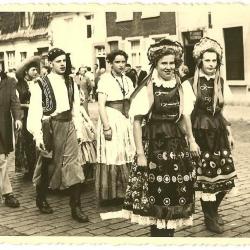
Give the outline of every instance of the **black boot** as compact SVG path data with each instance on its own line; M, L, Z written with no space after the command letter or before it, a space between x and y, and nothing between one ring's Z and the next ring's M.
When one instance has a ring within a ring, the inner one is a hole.
M155 226L157 225L151 225L150 227L150 231L151 237L173 237L174 235L175 230L173 229L159 229Z
M50 206L46 199L48 187L48 166L50 159L46 158L43 158L42 160L41 175L41 179L40 184L36 186L37 197L36 198L36 205L39 209L41 213L48 214L49 214L53 213L53 209Z
M80 194L81 196L81 184L76 184L70 187L70 200L71 214L73 219L81 223L88 222L89 220L87 215L85 215L81 209Z
M226 192L222 191L224 192L218 192L220 193L216 194L216 197L215 208L214 208L217 221L219 225L224 225L224 222L221 216L219 215L218 210L219 207L222 201L226 194Z
M206 227L209 231L214 232L218 234L220 234L224 232L224 231L221 225L219 225L216 218L216 214L214 209L215 207L215 202L209 201L203 201L201 200L202 207L204 214L204 222Z

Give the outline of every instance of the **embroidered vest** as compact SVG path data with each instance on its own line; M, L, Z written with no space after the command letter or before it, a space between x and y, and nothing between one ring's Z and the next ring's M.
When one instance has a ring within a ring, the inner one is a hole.
M42 100L43 114L47 116L51 115L56 109L56 101L53 89L50 82L49 78L46 76L38 79L37 81L42 91ZM70 106L70 110L72 110L74 98L74 83L72 77L69 77L65 79L65 83L67 88L69 102Z
M211 114L213 114L213 106L214 86L214 79L207 80L205 77L201 77L200 80L199 88L201 88L196 92L200 94L198 95L197 93L197 96L194 109L203 110ZM223 107L223 104L219 104L218 100L216 105L215 112L216 113L217 113L221 111ZM224 82L222 78L221 77L221 81L222 95L223 93L223 88ZM192 87L193 87L194 78L190 78L189 81L190 82Z
M158 87L154 85L153 87L154 95L154 103L152 109L152 114L151 119L154 120L165 120L172 121L176 122L178 120L180 113L179 115L180 109L179 111L180 103L180 98L178 89L178 85L173 88L168 88Z

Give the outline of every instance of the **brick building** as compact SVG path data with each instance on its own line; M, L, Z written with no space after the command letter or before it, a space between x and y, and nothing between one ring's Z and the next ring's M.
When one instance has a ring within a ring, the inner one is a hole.
M127 12L106 12L106 20L107 32L106 49L108 52L114 49L120 48L124 50L128 53L129 57L128 62L134 67L140 65L146 70L150 69L149 68L147 56L147 50L150 44L163 38L169 38L176 39L177 30L176 27L176 17L175 12L161 12L157 11L143 12Z

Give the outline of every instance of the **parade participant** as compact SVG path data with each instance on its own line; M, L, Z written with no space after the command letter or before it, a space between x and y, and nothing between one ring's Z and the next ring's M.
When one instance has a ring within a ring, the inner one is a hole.
M194 96L190 84L181 84L180 78L178 74L178 68L182 61L182 46L177 42L166 39L161 40L161 41L150 46L148 50L148 58L152 66L150 74L131 96L132 101L130 114L134 114L134 135L137 155L131 171L124 201L123 210L119 212L123 218L131 219L131 222L143 225L150 225L151 237L172 237L176 228L187 225L192 225L194 209L194 187L195 175L194 164L190 155L199 156L199 149L193 138L190 117L193 107ZM105 219L112 216L112 212L100 215ZM141 123L143 118L146 118L146 122L142 129ZM189 149L185 136L187 137L191 149Z
M224 103L231 95L229 87L220 76L220 68L222 61L222 48L218 42L204 36L194 47L193 55L196 62L196 68L194 77L189 80L193 88L196 98L194 109L192 113L192 126L195 139L201 150L201 156L197 168L197 193L201 198L201 203L204 216L204 221L208 230L217 233L223 233L223 221L221 217L218 213L218 208L226 193L234 187L234 179L236 175L231 151L233 146L233 139L230 124L224 117L222 112Z
M81 143L79 146L80 150L79 155L80 163L83 168L86 181L90 181L93 180L94 176L94 166L96 162L96 134L95 127L84 107L83 104L85 101L84 93L80 89L80 111L82 118L82 138Z
M14 118L16 130L20 130L22 126L21 120L23 115L21 109L19 100L16 94L16 90L15 86L16 82L15 79L8 77L4 72L0 72L0 195L4 198L6 206L14 208L21 206L16 197L14 196L9 178L9 172L7 164L8 155L13 149L13 144L12 121L12 117Z
M28 180L32 180L36 162L36 145L33 138L32 134L27 130L27 119L29 107L30 99L30 85L34 84L33 80L38 76L38 71L40 67L40 56L33 56L23 61L17 69L16 73L16 77L18 80L16 87L18 92L18 96L20 101L24 116L22 122L23 125L21 130L17 134L16 140L15 155L15 171L24 173L24 178Z
M96 193L99 204L109 203L111 201L122 199L124 196L128 179L129 171L135 152L133 135L132 124L128 116L128 110L129 98L134 89L132 81L123 73L128 56L123 50L116 50L107 55L107 60L111 67L111 72L103 74L100 79L97 90L98 96L99 113L100 117L98 122L97 131L97 160L96 175L95 179L96 183Z
M90 95L92 88L91 82L89 78L86 75L86 67L82 67L84 66L80 67L74 79L74 80L77 84L80 91L83 92L82 98L83 96L84 98L84 102L82 104L84 107L88 115L89 113L88 108L88 104Z
M53 211L46 199L46 193L48 186L52 189L64 189L69 188L70 192L70 202L72 218L80 222L88 222L88 217L82 212L80 199L81 191L81 184L84 180L82 168L79 162L78 151L78 141L80 142L82 137L81 132L81 125L80 102L79 94L77 86L69 75L71 72L71 65L69 56L61 49L56 48L49 50L48 57L52 71L48 75L37 80L37 84L31 89L31 95L30 106L27 125L28 129L33 135L38 149L43 153L52 149L52 164L47 164L47 160L40 165L37 164L37 168L40 167L40 178L36 178L35 182L37 193L36 204L42 213L52 213ZM37 174L39 172L36 168Z

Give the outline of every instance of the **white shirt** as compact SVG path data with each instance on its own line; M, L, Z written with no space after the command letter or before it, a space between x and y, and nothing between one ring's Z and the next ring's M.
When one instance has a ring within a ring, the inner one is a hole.
M35 140L43 141L42 140L43 137L41 120L49 118L47 116L43 116L42 99L42 92L40 87L38 83L30 85L30 89L31 95L27 121L27 128L29 132L33 135ZM56 104L56 110L50 115L54 116L70 109L67 90L64 80L63 76L51 72L48 76L55 96ZM76 83L74 83L74 99L72 111L72 119L75 126L78 138L82 138L82 133L81 129L82 119L80 113L80 103L79 92Z
M97 93L104 93L107 97L107 101L123 100L123 96L120 85L119 84L123 87L124 87L125 93L125 99L128 99L133 92L134 90L133 84L130 78L123 74L122 78L117 76L112 76L111 73L104 73L101 77L98 83Z

